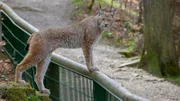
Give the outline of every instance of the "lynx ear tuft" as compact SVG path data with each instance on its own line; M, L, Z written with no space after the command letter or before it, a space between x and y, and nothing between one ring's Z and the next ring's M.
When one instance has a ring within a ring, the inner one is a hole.
M101 9L101 5L99 5L99 9L100 8L97 14L99 16L103 14L103 10Z
M116 10L117 9L113 9L111 12L111 15L114 17Z

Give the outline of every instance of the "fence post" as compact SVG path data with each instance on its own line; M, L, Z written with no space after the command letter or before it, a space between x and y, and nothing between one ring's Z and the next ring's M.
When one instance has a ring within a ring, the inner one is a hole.
M59 66L58 65L51 62L46 73L47 76L49 76L45 78L44 83L47 88L50 89L51 93L51 94L53 97L52 96L52 101L60 101L57 99L60 99L59 89L60 85L59 87L59 82L56 81L59 81ZM54 98L55 97L57 98Z
M107 100L106 97L107 99L107 94L105 89L100 86L99 84L94 81L93 82L93 90L94 98L95 100L93 101L107 101Z
M0 41L2 41L2 24L1 22L0 24ZM1 15L1 10L0 12L0 23L1 21L2 20ZM1 49L1 45L0 47Z
M3 37L2 28L2 19L3 21L2 15L2 11L0 9L0 43L2 40L2 35ZM2 45L0 45L0 51L2 51Z

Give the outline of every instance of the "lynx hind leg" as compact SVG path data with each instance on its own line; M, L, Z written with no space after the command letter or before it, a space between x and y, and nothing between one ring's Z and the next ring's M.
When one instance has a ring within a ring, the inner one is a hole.
M45 74L48 68L48 66L50 62L50 60L51 54L48 54L45 58L38 63L37 62L36 69L36 81L35 79L37 86L38 84L38 87L41 93L42 92L44 94L48 94L49 96L50 92L50 91L44 87L44 83L43 82Z
M36 37L35 37L32 43L30 43L30 45L29 50L27 54L21 62L21 63L17 65L15 75L15 82L20 83L25 83L22 79L22 73L26 70L32 66L37 64L39 61L43 59L44 53L42 45L44 43L42 43L40 38Z
M26 81L22 80L22 74L25 70L29 69L29 68L37 63L37 58L36 57L38 56L34 55L31 55L33 54L28 53L25 57L20 64L17 65L15 73L15 81L16 83L20 83L25 84L25 82Z
M22 72L27 68L28 70L28 68L22 65L18 64L16 67L15 78L15 82L18 83L22 84L26 84L27 83L23 80L22 79ZM23 69L24 69L24 70L23 71Z
M42 57L43 55L43 51L44 53L43 48L43 41L39 34L34 34L28 41L32 40L31 41L29 44L30 44L29 50L27 54L20 64L17 65L15 75L15 82L20 83L25 83L22 79L22 75L23 71L24 71L37 63L44 57Z

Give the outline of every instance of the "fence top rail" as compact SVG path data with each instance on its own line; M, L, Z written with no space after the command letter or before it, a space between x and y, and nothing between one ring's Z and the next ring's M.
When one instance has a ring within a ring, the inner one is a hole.
M68 67L73 70L78 72L93 79L96 82L105 88L105 89L113 94L118 97L122 99L124 100L122 101L150 101L145 98L143 98L139 96L135 95L131 93L127 90L119 85L113 80L111 79L103 73L99 71L89 72L87 68L85 66L74 61L61 56L53 52L51 60L56 63L59 64L61 64ZM29 33L31 33L38 32L39 30L24 20L20 17L7 5L1 1L0 2L0 9L4 11L15 23Z

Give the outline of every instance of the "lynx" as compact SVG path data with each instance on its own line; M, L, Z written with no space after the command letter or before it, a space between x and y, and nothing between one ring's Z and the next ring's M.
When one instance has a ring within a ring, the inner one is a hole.
M113 22L113 18L115 10L108 12L101 9L100 9L97 15L95 16L91 16L85 19L78 23L71 25L63 27L55 28L51 28L46 30L33 33L29 38L27 42L27 46L28 52L27 54L21 62L21 63L17 65L15 75L15 82L23 84L26 83L22 78L22 73L29 68L34 65L36 65L36 73L35 80L37 84L40 91L45 94L50 94L50 91L44 87L43 80L49 64L50 63L51 53L56 49L60 47L69 48L77 48L82 47L83 52L85 57L86 64L89 71L93 71L100 70L94 66L92 55L93 45L98 39L98 38L104 30L106 30L110 28Z

